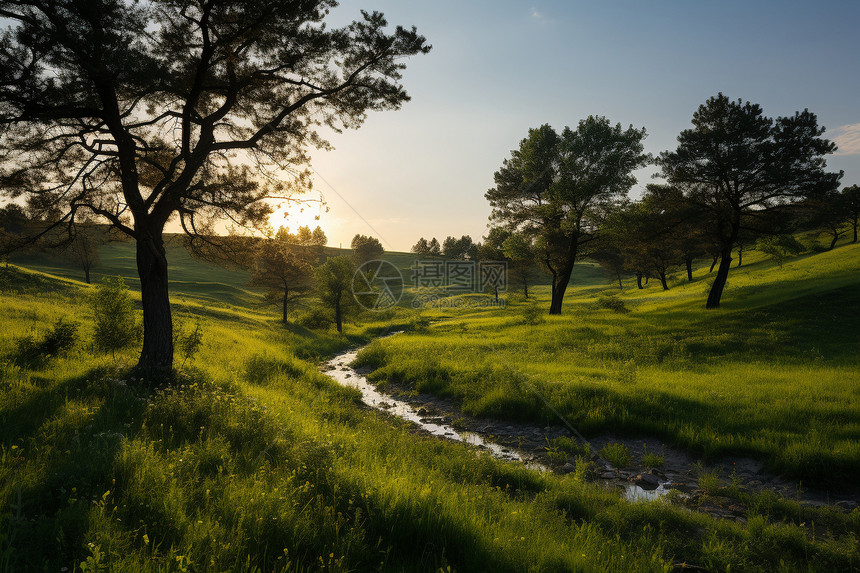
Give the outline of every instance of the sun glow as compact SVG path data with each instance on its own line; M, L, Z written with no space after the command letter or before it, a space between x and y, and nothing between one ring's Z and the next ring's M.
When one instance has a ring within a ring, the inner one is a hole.
M289 231L294 232L300 227L307 226L312 230L319 225L325 232L326 229L326 215L329 209L326 205L317 201L286 201L273 205L274 211L269 217L269 223L274 231L281 227L286 227Z

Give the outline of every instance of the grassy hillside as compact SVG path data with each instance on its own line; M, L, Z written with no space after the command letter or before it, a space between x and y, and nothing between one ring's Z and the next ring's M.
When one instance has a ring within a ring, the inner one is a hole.
M318 374L314 361L348 345L360 343L391 329L411 328L417 317L408 311L389 312L384 320L348 326L346 336L280 328L272 316L251 309L195 303L183 306L177 313L186 324L199 319L205 336L202 351L172 380L137 380L127 367L134 362L135 350L113 357L92 352L92 313L85 303L91 287L13 268L3 273L0 327L0 571L506 571L673 571L692 563L714 571L851 571L859 562L860 514L810 508L770 496L751 499L748 523L721 521L660 502L632 505L614 493L566 476L542 474L483 456L462 445L414 435L403 424L357 406L355 394ZM39 367L16 362L21 336L41 337L59 317L78 321L80 340L66 355L47 357ZM418 342L432 335L451 342L469 340L472 330L485 323L514 336L514 315L472 315L461 318L466 327L441 325L403 338ZM573 305L588 306L588 295Z
M860 274L860 245L848 245L825 253L792 259L781 268L754 251L745 257L746 265L731 270L721 310L705 311L703 307L710 281L706 269L698 269L693 284L677 278L665 293L655 280L641 292L631 284L623 292L605 287L576 288L566 297L563 316L540 318L541 324L527 324L528 303L515 297L507 309L439 312L441 322L424 331L374 342L358 359L376 369L374 380L394 382L460 400L467 414L560 423L546 403L586 434L614 433L659 437L708 459L720 455L749 455L766 461L771 469L808 483L852 485L860 470ZM548 289L537 288L537 305L548 308Z

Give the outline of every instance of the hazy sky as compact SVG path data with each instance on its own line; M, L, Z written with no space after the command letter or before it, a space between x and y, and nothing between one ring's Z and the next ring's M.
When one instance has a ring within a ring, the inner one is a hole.
M372 114L361 129L331 136L335 151L313 153L316 189L324 194L330 209L320 220L332 246L347 245L354 233L377 235L388 250L407 250L421 237L470 234L477 242L485 232L490 208L483 195L493 184L493 174L531 128L547 122L559 130L589 115L604 115L613 122L647 128L646 150L655 154L675 146L678 132L688 127L695 108L717 92L761 104L767 116L788 115L808 107L842 148L828 160L829 168L845 170L844 185L860 183L860 1L658 1L595 1L545 2L422 0L346 0L330 15L333 25L357 18L360 8L383 11L391 24L415 25L434 47L430 54L409 59L403 82L413 99L399 111ZM642 171L634 196L650 181L651 168Z

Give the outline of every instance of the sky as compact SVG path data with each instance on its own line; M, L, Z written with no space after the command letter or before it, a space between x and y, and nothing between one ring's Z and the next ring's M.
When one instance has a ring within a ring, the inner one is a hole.
M493 185L493 175L532 127L548 123L558 130L590 115L605 115L611 122L647 128L646 151L655 154L675 147L678 132L689 127L694 110L717 92L760 104L768 117L784 116L809 108L841 149L828 158L828 169L844 171L843 186L860 183L860 9L860 0L803 2L787 1L607 1L345 0L329 15L332 26L360 18L360 9L383 11L391 25L416 26L434 47L429 54L408 59L403 82L412 99L399 111L372 113L360 129L327 135L335 150L313 152L314 192L323 194L329 212L310 205L302 214L294 207L286 220L280 213L272 222L294 228L301 224L322 225L332 246L347 246L356 233L378 237L387 250L406 251L420 238L469 235L477 241L486 234L490 207L483 194ZM636 198L656 170L652 167L637 171L638 183L630 193Z

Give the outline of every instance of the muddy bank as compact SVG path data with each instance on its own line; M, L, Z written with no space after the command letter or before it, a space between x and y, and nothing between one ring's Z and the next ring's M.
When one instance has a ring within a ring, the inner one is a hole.
M747 509L738 499L738 492L760 493L769 490L789 499L812 505L831 505L843 511L851 511L858 507L858 495L837 495L805 485L802 489L795 483L765 472L761 462L744 457L724 458L704 466L695 457L652 438L631 438L603 435L588 439L593 470L588 474L591 481L616 490L631 501L645 501L659 498L674 490L671 499L692 509L727 519L745 520ZM575 445L581 442L571 429L562 425L540 426L464 415L456 402L391 384L378 388L365 379L370 369L355 369L350 366L360 349L340 353L326 364L324 373L340 383L358 388L365 403L374 408L413 422L415 432L470 443L498 458L523 462L535 470L568 473L576 471L577 459L582 453L567 453L557 445L568 437ZM597 454L607 444L624 444L631 454L631 463L617 469ZM645 454L651 454L651 467L646 467ZM726 495L725 486L730 486L735 495ZM654 456L661 459L663 463L655 463Z

